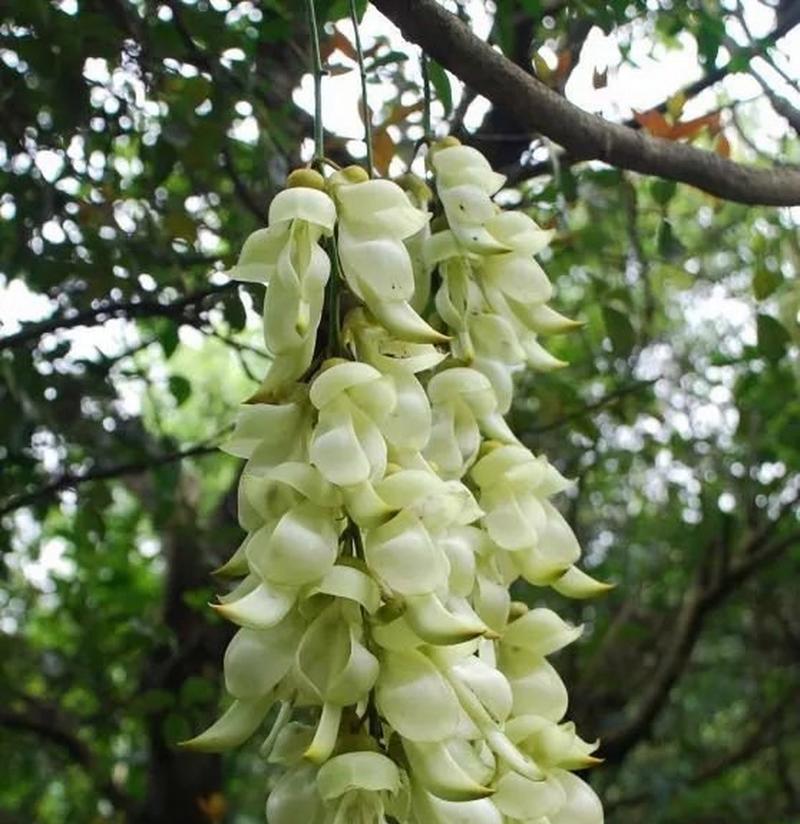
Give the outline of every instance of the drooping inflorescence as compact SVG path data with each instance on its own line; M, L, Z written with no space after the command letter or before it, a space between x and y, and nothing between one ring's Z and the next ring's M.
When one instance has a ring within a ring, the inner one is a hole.
M187 746L216 751L238 746L270 720L261 754L281 771L266 804L269 824L517 824L600 824L604 814L595 793L572 772L597 762L566 716L567 690L547 657L576 639L582 632L548 609L512 602L508 587L519 577L572 598L592 597L608 589L575 566L581 552L572 530L550 500L570 484L549 462L520 443L503 419L511 404L514 374L525 367L543 371L564 365L542 348L538 337L577 325L547 306L554 290L535 257L551 237L523 212L500 210L491 199L504 183L479 152L448 139L432 148L429 157L442 214L433 233L427 211L434 195L420 179L403 188L390 180L374 180L355 167L324 177L310 169L296 172L270 206L269 227L250 236L230 277L265 283L265 343L274 357L259 392L242 408L226 451L247 460L239 486L239 520L248 537L219 573L242 579L215 608L240 627L224 655L225 683L234 700L222 718Z

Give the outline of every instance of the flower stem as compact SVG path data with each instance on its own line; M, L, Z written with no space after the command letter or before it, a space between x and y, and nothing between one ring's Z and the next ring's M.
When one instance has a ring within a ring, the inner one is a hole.
M431 117L431 99L432 101L431 86L428 65L428 59L426 54L423 50L421 53L421 67L423 83L423 119L424 139L429 142L432 138Z
M355 0L350 0L350 16L354 31L355 45L361 84L362 100L362 106L367 162L367 170L371 178L373 174L373 159L372 128L370 116L370 111L367 100L367 82L360 36L358 17Z
M319 36L314 0L306 0L306 6L311 40L313 59L314 92L315 104L314 129L314 160L318 162L324 158L324 146L322 112L322 79L324 72L320 51Z

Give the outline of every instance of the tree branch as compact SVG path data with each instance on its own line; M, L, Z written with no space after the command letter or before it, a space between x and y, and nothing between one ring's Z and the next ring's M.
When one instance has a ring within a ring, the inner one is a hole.
M548 88L497 52L471 32L469 28L434 0L374 0L374 5L402 30L405 37L421 46L440 63L477 91L511 114L522 129L536 130L557 142L576 158L601 160L617 167L687 183L724 199L749 204L800 205L800 171L788 168L770 169L742 165L686 144L651 137L626 126L609 122L582 110Z
M20 508L48 498L63 490L76 487L89 481L104 480L141 473L157 467L180 461L186 458L204 456L218 451L218 446L205 442L186 449L157 456L148 457L140 461L97 468L83 472L66 472L45 485L33 490L13 496L0 505L0 518Z
M69 315L54 316L43 321L25 325L21 330L0 340L0 352L20 346L39 339L42 335L65 329L98 324L116 317L122 317L127 319L159 317L173 318L180 321L186 316L188 309L197 307L208 297L230 291L238 287L234 281L219 285L213 285L205 289L188 294L170 303L161 303L153 300L123 301L101 300L94 307Z
M0 707L0 727L30 733L50 742L63 750L73 762L83 767L96 783L98 788L117 809L125 810L130 807L130 798L109 779L98 775L98 770L95 756L91 749L79 736L74 721L65 715L60 708L43 701L26 696L24 709L13 709L8 706Z
M726 572L706 582L707 569L701 568L683 601L672 624L670 640L632 716L625 723L605 734L603 744L603 757L618 763L637 742L648 735L659 714L668 701L671 690L680 677L701 635L705 620L710 612L734 592L759 568L778 557L800 541L800 532L792 532L771 543L768 539L780 520L776 519L753 535L741 551L739 560L729 566ZM792 512L792 507L786 507L782 512Z

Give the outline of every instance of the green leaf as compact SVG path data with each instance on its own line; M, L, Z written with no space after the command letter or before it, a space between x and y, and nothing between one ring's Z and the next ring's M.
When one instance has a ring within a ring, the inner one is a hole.
M404 62L410 59L406 53L399 51L391 51L388 53L376 58L367 64L366 68L368 72L374 71L376 69L383 66Z
M780 360L786 354L786 347L790 339L789 333L779 321L767 314L757 314L757 329L758 351L764 357L773 362Z
M686 250L684 246L674 234L671 223L667 220L663 220L659 226L657 234L657 247L659 255L666 260L676 260L683 256Z
M618 356L625 357L631 353L636 341L636 334L627 315L609 306L604 306L602 310L604 324L614 352Z
M779 270L772 270L763 264L759 264L753 276L752 286L754 295L757 300L763 300L770 296L783 282L783 277Z
M442 104L445 110L445 116L450 114L453 106L452 89L449 77L443 68L435 61L429 59L428 64L429 77L436 93L437 98Z
M177 348L179 343L178 326L170 320L166 319L158 319L157 337L166 358L170 358Z
M671 180L657 179L652 182L650 188L651 194L654 200L661 206L666 206L676 193L677 187L677 183Z
M233 331L241 331L246 326L246 310L237 291L225 297L223 304L223 311L225 319Z
M190 383L185 377L178 375L173 375L169 377L169 388L178 405L181 406L186 402L191 395L192 388Z

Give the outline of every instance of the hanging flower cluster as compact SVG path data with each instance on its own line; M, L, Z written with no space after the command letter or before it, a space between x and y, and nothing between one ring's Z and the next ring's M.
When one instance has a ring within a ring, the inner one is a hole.
M225 683L234 702L218 722L187 745L216 751L240 745L272 718L261 754L283 770L266 803L269 824L380 824L389 820L428 824L598 824L604 820L600 803L590 787L572 773L597 762L566 716L567 690L547 657L576 639L581 631L550 610L510 601L509 585L519 577L572 598L590 598L608 588L574 566L581 552L574 534L550 499L570 485L553 466L520 444L502 417L511 404L514 373L528 366L544 371L562 365L540 345L538 337L576 325L546 305L554 290L534 257L551 237L524 213L501 211L491 199L504 183L481 154L448 138L432 148L430 157L444 228L431 234L428 209L434 195L420 179L402 187L353 167L324 178L312 170L296 171L270 208L269 227L250 236L231 277L265 284L264 337L273 359L261 389L242 409L226 451L247 460L239 486L239 519L248 536L220 574L242 578L215 608L239 627L224 656ZM317 341L325 304L329 327Z

